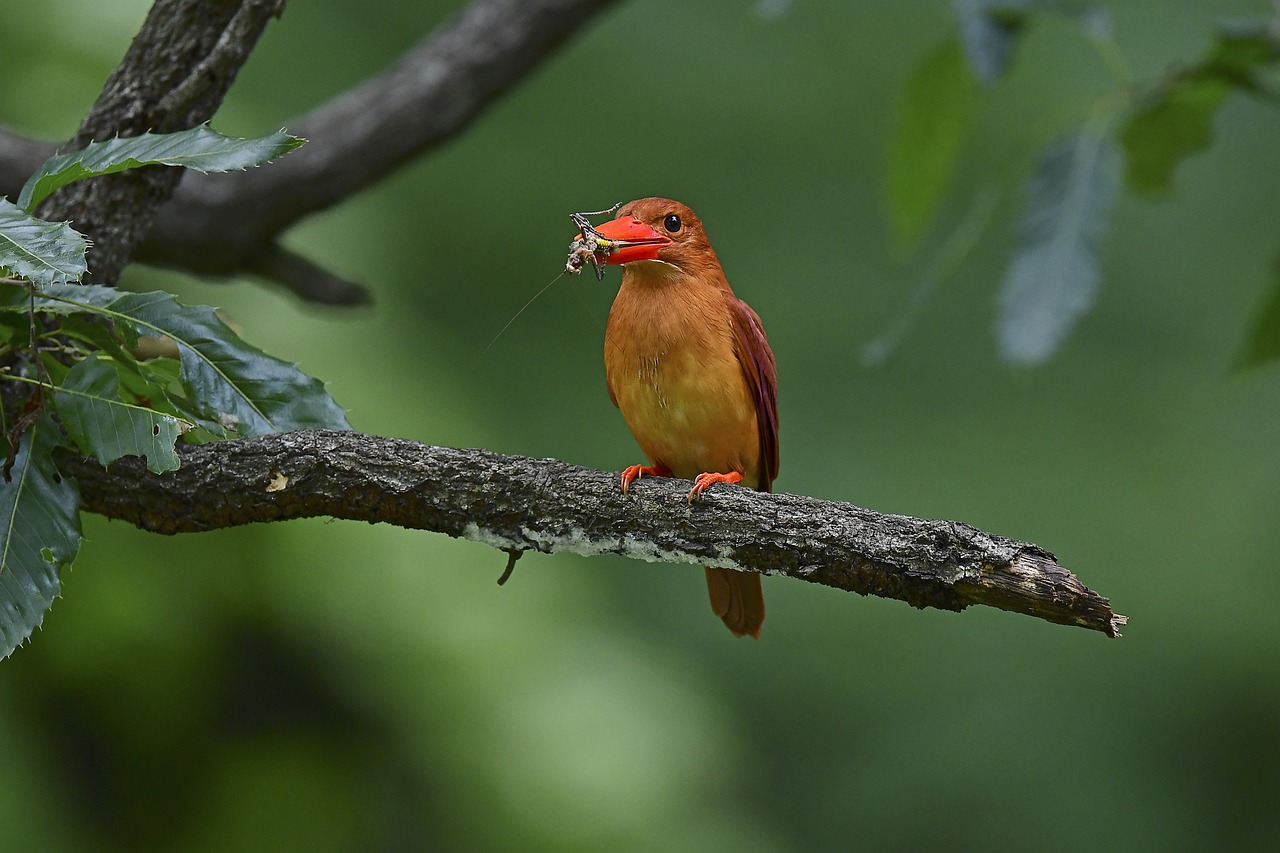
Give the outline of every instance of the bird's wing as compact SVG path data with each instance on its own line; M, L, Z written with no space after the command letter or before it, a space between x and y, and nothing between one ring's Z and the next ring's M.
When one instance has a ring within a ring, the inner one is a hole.
M758 421L761 475L759 490L770 491L779 470L776 362L757 314L743 301L731 293L726 293L735 339L735 349L754 401Z

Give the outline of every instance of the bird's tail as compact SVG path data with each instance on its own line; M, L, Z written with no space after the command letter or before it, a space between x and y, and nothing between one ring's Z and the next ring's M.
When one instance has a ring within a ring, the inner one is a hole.
M760 574L708 567L705 570L712 610L716 613L735 636L759 636L765 616L765 609Z

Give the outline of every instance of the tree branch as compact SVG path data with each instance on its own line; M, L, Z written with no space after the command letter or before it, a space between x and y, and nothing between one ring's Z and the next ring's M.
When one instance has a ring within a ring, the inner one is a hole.
M79 481L85 509L164 534L209 530L256 522L323 516L435 531L504 549L620 555L651 561L690 563L787 576L844 590L902 600L914 606L958 611L978 603L1117 636L1127 620L1038 546L990 534L961 523L882 514L843 503L736 488L717 488L691 507L685 499L690 483L662 478L644 479L623 497L615 475L556 461L430 446L351 432L302 431L197 446L180 445L182 468L163 475L150 475L139 458L123 458L106 470L93 461L64 455L59 468Z
M139 32L69 145L70 150L114 136L134 136L146 131L169 132L190 128L211 118L269 20L282 12L285 0L234 0L214 4L197 0L156 0ZM40 206L40 216L55 220L73 220L77 229L92 239L89 280L112 285L150 230L161 205L168 200L184 174L182 169L157 167L133 170L91 181L81 181L58 191Z
M12 200L16 200L28 177L46 160L55 153L56 147L52 141L34 139L0 126L0 194Z
M263 256L301 261L276 245L277 236L305 216L334 205L382 179L413 158L440 145L463 131L488 105L527 76L529 71L598 13L618 0L477 0L413 48L390 70L357 86L288 125L290 131L308 138L311 143L267 169L209 176L189 174L137 253L137 260L207 276L224 277L247 272L278 281L306 300L332 304L352 304L369 300L363 287L312 267L304 271L295 263L263 264ZM13 197L35 167L54 149L0 129L0 192Z

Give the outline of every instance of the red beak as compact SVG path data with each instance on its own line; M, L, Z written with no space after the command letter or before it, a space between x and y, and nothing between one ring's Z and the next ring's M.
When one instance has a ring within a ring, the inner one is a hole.
M643 260L657 260L659 251L673 243L670 238L632 216L625 216L610 221L596 227L596 231L611 242L612 248L606 259L606 264L622 264Z

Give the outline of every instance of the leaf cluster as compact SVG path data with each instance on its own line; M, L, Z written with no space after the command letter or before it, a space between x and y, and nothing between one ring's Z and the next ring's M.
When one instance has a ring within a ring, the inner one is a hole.
M1239 22L1220 25L1202 56L1149 81L1132 81L1105 8L1072 6L1045 0L955 0L955 30L923 58L905 87L890 142L886 184L889 219L902 245L915 245L938 213L956 176L984 92L1010 74L1020 39L1043 15L1066 16L1115 73L1116 85L1073 128L1046 143L1025 178L1019 234L998 292L997 338L1002 356L1013 364L1032 365L1048 360L1094 303L1102 274L1101 256L1115 201L1122 184L1139 196L1158 198L1170 196L1177 165L1212 145L1214 118L1231 97L1242 93L1274 107L1278 96L1269 90L1262 73L1280 64L1280 34L1270 22ZM1239 358L1243 367L1280 357L1280 262L1278 258L1270 295ZM988 207L976 203L956 232L968 234L965 250L975 241L969 232L986 228ZM867 351L870 358L884 360L887 346L882 340Z
M145 457L149 471L161 473L179 468L178 440L206 441L312 427L350 429L343 412L318 380L245 342L208 307L184 305L166 292L130 293L107 287L76 284L87 271L88 241L68 224L43 221L32 212L49 194L74 181L150 165L178 166L207 172L249 168L269 161L304 143L281 132L259 139L233 139L202 126L185 131L109 140L51 158L27 181L16 204L0 198L0 408L0 453L4 458L0 490L0 657L6 656L36 628L60 587L59 574L74 558L80 542L78 487L73 479L59 475L53 453L64 446L106 465L125 455Z

